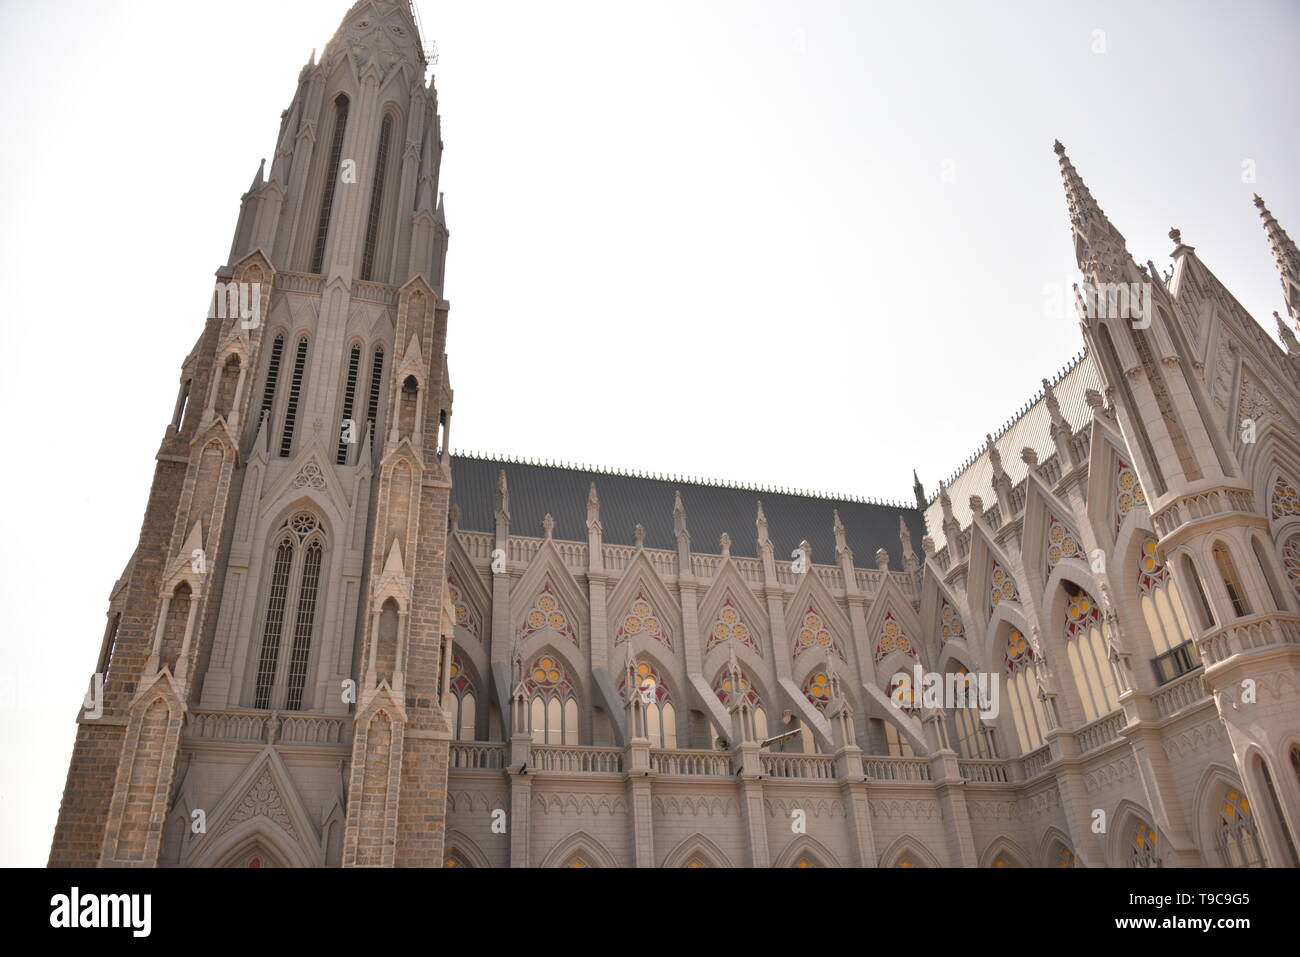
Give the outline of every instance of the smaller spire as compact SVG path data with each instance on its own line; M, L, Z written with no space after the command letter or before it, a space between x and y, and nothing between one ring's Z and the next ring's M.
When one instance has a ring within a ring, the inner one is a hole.
M264 175L265 169L266 159L262 158L257 171L250 185L248 192L253 192L261 188L265 183L265 179Z
M639 522L635 525L634 532L634 543L636 548L643 548L645 540L645 527Z

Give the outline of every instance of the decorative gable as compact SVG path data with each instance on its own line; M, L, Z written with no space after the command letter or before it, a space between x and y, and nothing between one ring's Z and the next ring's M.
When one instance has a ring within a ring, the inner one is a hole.
M615 635L614 644L616 646L636 635L642 633L663 643L669 650L673 650L672 636L663 621L656 613L645 591L641 589L632 601Z
M941 633L940 645L955 639L965 640L964 626L961 619L955 608L946 599L941 599L941 609L940 613Z
M990 616L1001 601L1009 601L1017 603L1021 601L1016 582L1013 576L1003 568L998 562L994 561L992 565L989 612Z
M798 658L806 650L819 646L832 648L840 660L847 661L844 652L825 626L824 618L813 605L809 604L806 609L794 649L794 658Z
M1047 540L1045 578L1050 577L1053 569L1063 558L1075 558L1086 562L1085 556L1076 534L1052 515L1049 524Z
M739 641L761 656L761 652L753 637L751 629L744 620L739 608L728 597L717 613L706 644L706 654L730 639Z
M1146 504L1145 494L1135 471L1129 464L1117 458L1114 493L1115 499L1115 526L1117 531L1128 513L1135 507Z
M543 586L535 601L532 608L525 617L518 634L521 640L545 628L549 628L566 637L576 645L579 641L576 633L560 604L558 597L552 590L549 582Z
M879 634L874 653L874 662L878 663L895 651L900 651L916 658L916 653L909 639L905 634L901 625L891 612L886 612Z
M1300 515L1300 495L1292 485L1283 477L1279 475L1274 484L1270 498L1270 514L1273 519L1278 519L1296 515Z

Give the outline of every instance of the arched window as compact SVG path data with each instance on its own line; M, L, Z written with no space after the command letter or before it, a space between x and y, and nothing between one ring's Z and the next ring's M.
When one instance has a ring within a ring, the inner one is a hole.
M103 676L104 687L107 687L116 645L117 637L121 619L121 612L110 614L104 638L100 657L96 671Z
M1277 476L1270 497L1270 507L1271 517L1276 520L1300 514L1300 494L1283 476Z
M358 430L353 419L353 415L361 353L360 345L353 345L350 351L349 360L345 381L340 435L337 451L337 465L347 465L349 445L355 443Z
M1151 637L1158 662L1165 655L1186 644L1190 654L1195 655L1194 646L1190 644L1193 632L1187 622L1176 584L1158 554L1157 543L1155 537L1147 537L1140 547L1137 578L1140 609ZM1172 668L1167 676L1161 675L1162 683L1194 666L1189 663L1185 669ZM1157 663L1157 672L1162 670Z
M341 93L335 100L334 126L328 163L325 172L326 178L323 185L323 192L314 247L309 272L319 274L322 270L336 186L340 175L341 157L349 110L349 98Z
M1246 797L1237 790L1228 790L1223 797L1219 809L1219 820L1215 838L1224 866L1236 868L1264 867L1265 863L1263 852Z
M1063 585L1067 593L1064 628L1067 655L1084 711L1085 720L1089 723L1108 714L1118 708L1118 691L1113 669L1109 660L1108 646L1102 634L1100 610L1090 595L1071 582L1065 581Z
M379 230L393 123L392 114L386 114L381 124L374 179L372 185L369 214L362 259L361 279L366 282L372 279L375 256Z
M951 674L958 676L948 680L947 684L963 688L964 699L967 703L967 707L952 707L951 712L951 730L959 755L966 759L991 759L994 755L991 738L981 718L976 696L978 692L974 679L964 665L958 665Z
M288 457L291 451L306 365L308 350L308 339L304 336L298 341L285 416L280 451L280 457Z
M733 687L733 682L729 672L729 666L724 666L715 677L713 688L724 708L729 711L736 695L743 696L750 705L754 721L755 737L760 743L769 736L766 714L760 697L748 677L742 669L739 673L739 687ZM720 735L714 734L714 740Z
M1220 540L1212 548L1213 556L1235 615L1239 618L1251 614L1250 604L1226 545Z
M370 442L373 450L375 438L374 432L379 412L380 394L384 362L384 347L378 346L373 353L367 410L367 419Z
M1300 596L1300 535L1293 535L1287 541L1283 550L1283 563L1289 580L1297 595Z
M1100 326L1100 340L1103 355L1109 368L1107 379L1119 387L1126 410L1138 409L1129 384L1128 376L1124 374L1125 366L1120 361L1107 324ZM1132 415L1132 420L1146 463L1146 468L1150 469L1155 482L1157 496L1163 495L1167 487L1158 458L1155 454L1143 417L1139 415Z
M653 666L647 662L639 662L635 668L635 678L638 690L644 699L648 695L651 699L646 706L647 734L653 747L675 749L677 744L676 718L668 687L660 678ZM625 671L619 683L620 698L625 700L627 693L627 676Z
M1182 570L1184 578L1191 583L1190 587L1197 598L1196 606L1201 615L1202 628L1206 630L1214 627L1215 620L1201 581L1200 577L1190 556L1184 555L1182 559Z
M176 403L172 425L175 429L180 429L182 425L185 412L187 408L191 390L192 380L187 377L182 382L181 389Z
M574 688L559 660L549 655L543 655L537 659L529 669L525 679L525 691L529 698L529 710L534 743L575 746L579 743L577 702Z
M280 529L269 580L253 695L253 708L281 707L285 710L300 710L304 705L312 643L316 621L325 541L323 532L315 516L301 511L285 522ZM292 622L291 640L287 649L283 640L286 622Z
M1256 756L1256 766L1268 797L1274 821L1284 841L1290 859L1289 866L1293 867L1300 866L1300 854L1297 854L1297 849L1275 788L1267 765L1261 757Z
M1058 845L1058 852L1055 858L1055 866L1059 868L1073 868L1077 866L1075 855L1070 849L1062 845Z
M1163 868L1162 858L1158 855L1156 831L1144 822L1137 822L1132 835L1130 847L1129 866L1135 868Z
M919 690L913 687L902 687L903 681L896 681L891 684L889 697L892 704L910 719L919 735L924 737L923 725L920 715L921 698ZM910 741L893 722L885 721L884 728L887 748L887 752L890 756L911 758L916 756Z
M1027 639L1017 630L1013 628L1009 632L1004 649L1004 663L1007 680L1006 696L1010 704L1011 717L1021 748L1021 754L1027 754L1041 747L1049 730L1042 702L1039 697L1039 689L1033 652Z
M1257 536L1251 536L1251 543L1253 552L1267 587L1275 609L1279 611L1286 611L1286 606L1281 589L1275 577L1271 563L1266 550Z
M419 384L415 376L409 375L403 380L399 402L399 435L414 438L415 434L419 392Z
M273 341L271 349L259 416L259 425L262 418L270 416L272 412L277 384L282 360L284 344L284 334L278 333Z
M458 656L453 655L451 665L450 690L454 700L451 705L455 736L459 740L470 741L475 740L476 700L473 685Z

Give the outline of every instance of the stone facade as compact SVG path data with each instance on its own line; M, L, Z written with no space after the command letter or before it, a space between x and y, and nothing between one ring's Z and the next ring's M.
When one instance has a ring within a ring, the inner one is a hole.
M138 547L112 592L101 659L102 715L82 711L50 866L1294 866L1300 863L1300 346L1282 319L1280 350L1174 231L1173 272L1139 267L1057 144L1079 265L1082 353L938 490L905 506L448 454L452 400L445 350L449 305L443 297L448 232L438 189L441 148L436 94L408 4L362 0L300 77L271 162L245 194L229 261L217 277L247 295L213 311L183 368L174 421L164 435ZM1259 199L1292 324L1300 317L1300 253ZM953 691L969 678L997 689L982 713L899 679L920 674Z

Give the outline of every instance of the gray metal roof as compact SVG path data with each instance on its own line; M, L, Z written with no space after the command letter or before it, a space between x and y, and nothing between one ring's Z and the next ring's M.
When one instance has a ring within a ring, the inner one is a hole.
M1027 477L1028 467L1021 458L1021 449L1032 446L1041 462L1057 452L1050 433L1051 419L1043 391L1038 390L1028 405L1014 418L993 434L994 444L1001 454L1003 467L1014 486ZM1063 417L1075 431L1091 420L1092 411L1086 400L1086 392L1091 388L1102 392L1103 384L1093 358L1085 352L1080 354L1054 379L1053 388ZM983 448L945 482L955 517L962 529L969 526L972 519L969 496L980 495L986 507L997 501L993 486L993 469L987 448ZM943 549L947 543L943 531L943 515L937 488L932 491L926 514L936 549Z
M495 500L499 471L506 470L512 534L541 537L543 516L549 513L555 521L554 538L586 542L586 505L590 483L596 483L605 543L633 545L635 524L644 525L646 548L675 549L673 513L675 491L681 492L693 552L718 554L718 540L724 531L732 538L732 555L757 558L756 505L761 500L778 560L784 559L805 538L812 546L814 564L836 564L832 513L838 509L857 567L874 567L876 549L883 547L889 553L891 569L902 570L902 546L899 539L900 514L911 532L918 557L925 532L921 512L914 507L701 483L697 480L671 480L572 467L531 464L465 453L452 455L453 503L460 507L459 527L464 530L490 532L495 530Z

